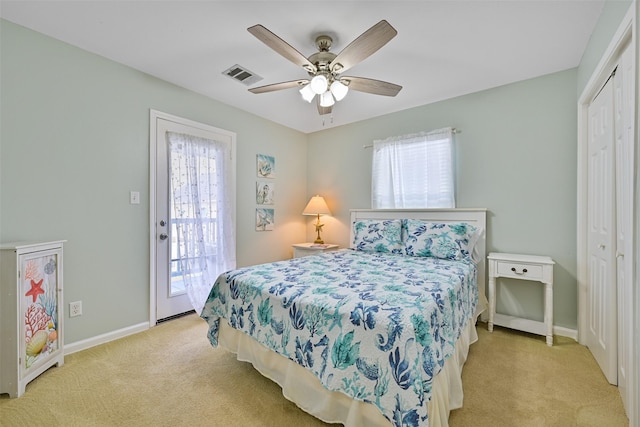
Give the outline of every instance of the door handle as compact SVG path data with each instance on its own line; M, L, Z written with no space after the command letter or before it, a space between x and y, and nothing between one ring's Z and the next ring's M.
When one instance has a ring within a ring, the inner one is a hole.
M168 235L163 233L162 234L161 233L159 237L160 239L161 240L166 240L168 237Z
M620 258L625 256L624 255L622 252L616 251L616 258Z

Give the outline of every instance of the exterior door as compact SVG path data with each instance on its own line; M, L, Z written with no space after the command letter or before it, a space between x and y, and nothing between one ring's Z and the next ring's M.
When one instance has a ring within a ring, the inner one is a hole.
M588 262L588 284L587 289L588 321L586 343L610 383L617 384L617 297L615 257L616 232L615 227L615 181L614 177L615 165L614 142L615 133L614 124L614 92L612 78L605 85L589 107L588 164L588 230L587 242Z
M152 278L152 294L156 298L151 300L152 311L151 322L171 317L194 310L185 287L184 277L179 260L182 256L177 231L179 225L183 227L188 218L175 219L172 215L176 208L173 204L172 190L170 183L171 169L181 167L171 161L167 132L182 134L214 141L225 141L233 145L234 135L209 126L166 114L152 111L151 115L152 131L152 163L155 168L151 175L155 203L152 206L152 231L153 241L151 250L153 262L151 274ZM153 311L155 305L155 317Z

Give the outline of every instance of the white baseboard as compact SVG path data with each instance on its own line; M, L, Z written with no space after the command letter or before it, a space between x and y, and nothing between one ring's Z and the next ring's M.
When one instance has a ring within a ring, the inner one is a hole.
M566 337L571 338L577 341L578 339L578 331L573 329L566 328L557 326L553 326L553 331L554 335L557 335Z
M64 350L65 355L67 355L93 347L102 344L137 333L142 332L149 329L149 322L145 322L139 324L130 326L125 328L100 335L68 344L65 343Z

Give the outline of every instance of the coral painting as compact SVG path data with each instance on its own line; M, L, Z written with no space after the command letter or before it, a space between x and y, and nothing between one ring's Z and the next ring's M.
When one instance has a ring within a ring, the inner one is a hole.
M24 331L25 347L25 367L29 368L37 361L44 358L58 348L57 314L58 310L57 287L57 258L55 254L26 260L23 266L22 278L23 282Z

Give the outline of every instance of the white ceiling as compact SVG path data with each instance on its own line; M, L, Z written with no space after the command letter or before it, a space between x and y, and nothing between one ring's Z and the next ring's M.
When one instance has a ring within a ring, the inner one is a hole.
M375 1L265 1L177 1L173 0L91 1L9 1L1 0L0 16L8 20L283 125L308 133L373 117L578 66L585 47L603 8L604 0L563 0ZM347 72L351 75L387 81L404 86L396 98L351 91L344 100L334 106L332 116L319 116L314 103L306 104L295 89L255 95L249 92L246 86L221 73L237 63L264 78L251 87L308 77L306 72L270 49L245 29L261 23L306 56L315 52L314 38L320 33L327 33L334 38L333 52L338 53L349 43L381 19L386 19L399 34L380 50Z

